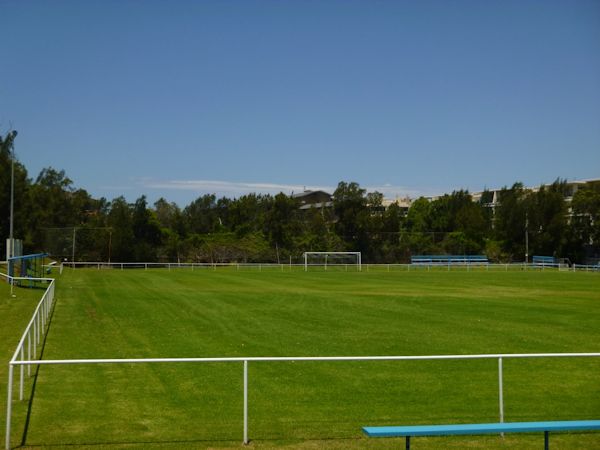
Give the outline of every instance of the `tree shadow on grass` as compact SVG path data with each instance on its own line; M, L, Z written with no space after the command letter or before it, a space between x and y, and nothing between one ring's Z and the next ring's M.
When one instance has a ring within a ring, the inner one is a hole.
M290 440L286 439L282 440L264 438L250 440L248 444L244 445L241 440L223 439L194 439L141 441L115 441L93 442L62 443L46 444L34 444L22 445L18 447L23 449L40 447L47 448L91 447L106 448L112 447L135 448L139 447L144 448L150 448L155 447L162 448L166 447L181 448L252 448L253 444L263 445L275 447L278 446L278 442L285 447L301 442L309 448L314 448L320 442L340 442L340 448L344 447L343 442L360 441L364 439L357 437L327 437L315 439L294 439Z
M30 423L33 403L39 373L41 365L37 365L34 373L32 386L27 407L27 413L23 430L21 441L19 447L23 447L25 444ZM40 351L39 359L42 360L44 354L46 342L50 333L51 328L53 323L52 320L57 302L54 301L51 309L47 324L47 328L42 341Z

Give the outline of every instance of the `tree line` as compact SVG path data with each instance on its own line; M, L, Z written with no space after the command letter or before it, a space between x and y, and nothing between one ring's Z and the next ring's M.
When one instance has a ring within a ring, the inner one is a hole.
M30 178L24 165L14 161L14 236L23 239L25 253L48 252L54 257L87 261L139 262L169 261L174 262L298 262L304 251L361 251L365 262L378 263L408 262L414 254L484 254L494 261L523 261L526 253L567 258L580 263L600 255L600 183L589 183L575 192L570 202L565 199L570 196L568 184L561 179L535 190L526 189L521 182L501 189L496 208L490 207L492 192L487 190L477 202L468 191L460 190L434 199L420 198L415 200L407 211L396 204L383 208L383 194L376 192L368 192L355 182L340 181L334 193L331 207L300 209L298 199L282 193L276 195L248 194L235 198L217 197L213 194L202 195L183 208L163 198L150 205L144 195L131 204L122 196L114 199L94 198L84 189L76 188L65 172L45 167L36 178ZM0 236L9 237L9 222L12 133L0 138L0 211ZM5 239L0 245L5 256Z

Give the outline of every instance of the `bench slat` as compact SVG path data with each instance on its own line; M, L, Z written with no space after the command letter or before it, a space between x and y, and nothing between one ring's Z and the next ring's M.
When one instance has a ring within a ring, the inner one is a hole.
M535 422L520 422L476 424L435 425L413 426L391 426L363 427L363 431L370 437L392 437L415 436L457 435L474 434L487 434L518 432L565 431L600 430L600 420L582 420L580 421L557 421Z

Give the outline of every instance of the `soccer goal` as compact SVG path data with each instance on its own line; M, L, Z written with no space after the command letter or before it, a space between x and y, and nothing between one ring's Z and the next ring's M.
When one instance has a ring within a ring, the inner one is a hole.
M361 252L306 252L303 254L304 258L304 267L305 271L308 271L309 267L318 267L327 270L330 268L340 269L339 268L345 269L352 268L358 271L361 271L362 258L361 257Z

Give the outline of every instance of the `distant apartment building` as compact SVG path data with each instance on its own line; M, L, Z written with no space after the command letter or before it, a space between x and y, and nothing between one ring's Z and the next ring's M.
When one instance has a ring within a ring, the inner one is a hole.
M306 190L300 193L292 194L293 198L298 200L300 210L307 210L311 208L333 208L333 195L321 190ZM487 190L471 193L473 201L480 203L494 210L500 203L500 193L503 189L489 189ZM404 215L407 215L414 199L407 196L397 196L392 199L388 198L384 198L382 204L382 210L389 208L392 204L396 204L400 208ZM566 182L565 200L569 204L577 190L589 183L600 183L600 179L589 179L587 180L582 180ZM525 191L535 192L539 191L540 187L524 187ZM426 197L430 201L435 201L443 196ZM552 184L544 184L548 188Z
M312 208L328 208L333 206L333 199L332 195L324 191L320 190L314 191L307 190L296 194L292 194L292 198L298 200L299 204L299 209L304 210Z
M400 209L403 215L406 216L414 200L407 196L403 197L396 196L396 199L384 199L382 203L386 210L388 208L393 204L396 204Z
M471 194L474 202L480 202L485 206L494 209L500 204L500 193L502 189L492 189L473 193ZM570 181L566 182L565 200L569 205L576 191L589 183L600 183L600 179L589 179L587 180ZM532 188L525 187L525 191L535 192L539 191L540 187L530 187ZM547 187L551 186L551 184L545 184L541 186Z

